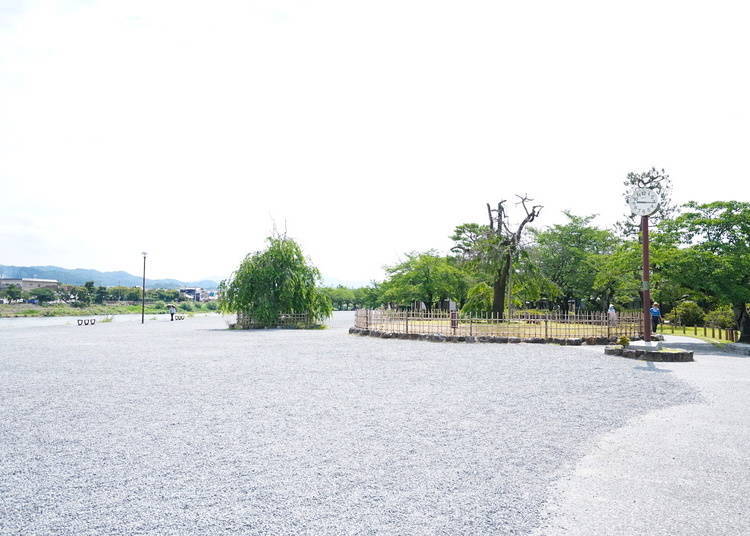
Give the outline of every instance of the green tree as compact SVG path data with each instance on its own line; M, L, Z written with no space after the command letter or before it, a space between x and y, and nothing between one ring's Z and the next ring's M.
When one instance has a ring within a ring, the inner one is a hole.
M334 288L330 287L323 287L319 290L330 299L335 310L346 310L350 308L350 306L354 306L355 298L354 290L353 290L340 285Z
M20 286L16 285L9 285L5 290L5 294L8 300L12 302L21 299L22 295L22 290Z
M142 297L142 289L138 287L129 287L126 296L126 300L135 302L136 301L141 301Z
M70 294L74 302L74 305L78 307L82 307L90 304L92 298L88 288L84 286L73 286L70 290Z
M500 317L504 314L505 302L511 276L513 263L518 257L525 226L535 220L543 207L539 205L529 206L532 200L525 196L516 196L526 215L516 227L511 227L505 207L506 200L499 202L495 210L487 203L489 225L469 224L458 225L451 238L455 243L452 251L460 255L463 261L475 269L488 275L493 285L493 312Z
M380 287L380 297L383 302L397 304L403 306L410 306L417 302L422 302L430 309L441 301L450 299L460 303L465 299L469 281L467 274L462 270L450 263L448 258L440 256L433 250L422 253L410 253L406 255L406 260L399 264L391 267L386 267L387 278Z
M732 307L728 305L724 305L705 314L704 319L706 326L716 327L724 329L729 329L735 327L735 322Z
M41 304L46 303L53 301L56 297L55 292L50 288L38 288L30 291L30 295L35 299Z
M179 290L173 289L148 289L146 292L147 299L148 298L159 301L168 302L173 302L178 301L180 294Z
M480 282L469 289L466 301L461 310L464 313L478 315L480 314L491 313L493 300L493 289L486 282Z
M563 224L557 224L542 231L533 231L536 244L534 257L541 273L559 289L558 304L562 310L567 310L570 300L593 302L598 302L598 308L605 311L609 304L611 290L606 286L596 286L595 282L598 269L601 265L602 258L612 253L618 241L610 231L597 228L591 223L595 216L580 217L564 211L568 221Z
M226 312L236 312L248 315L257 323L263 325L274 325L281 314L307 314L312 322L319 322L331 315L332 307L331 300L317 288L316 284L320 279L320 272L305 258L301 248L294 240L285 236L272 236L267 239L268 245L267 249L248 255L229 279L221 283L221 291L220 308Z
M685 211L666 227L688 247L673 249L665 269L674 280L693 290L714 296L723 303L732 305L736 326L740 331L740 342L750 343L750 316L746 305L750 300L750 203L735 201L719 201L703 204L692 202L685 205Z
M685 326L702 326L704 322L705 313L696 302L685 300L674 307L666 317L669 321Z
M100 286L96 288L94 296L94 302L98 304L102 304L108 296L108 290L105 286Z

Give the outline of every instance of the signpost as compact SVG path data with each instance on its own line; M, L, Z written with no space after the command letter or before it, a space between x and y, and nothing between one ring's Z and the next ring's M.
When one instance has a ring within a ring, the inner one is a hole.
M651 305L650 288L649 231L649 216L656 212L659 207L659 196L655 190L647 188L637 188L627 201L633 214L641 216L641 223L643 260L642 267L643 272L641 289L643 313L643 325L644 341L649 344L651 340L651 326L650 309Z

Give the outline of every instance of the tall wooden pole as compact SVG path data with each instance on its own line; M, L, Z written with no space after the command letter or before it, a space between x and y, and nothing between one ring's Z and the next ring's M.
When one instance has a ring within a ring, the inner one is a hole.
M145 278L146 260L146 256L144 253L143 258L143 269L142 292L142 324L144 324L145 318Z
M649 216L641 216L641 222L643 257L643 263L642 268L643 272L642 283L642 299L643 315L644 341L651 342L651 320L650 309L651 305L650 290L650 278L649 239Z

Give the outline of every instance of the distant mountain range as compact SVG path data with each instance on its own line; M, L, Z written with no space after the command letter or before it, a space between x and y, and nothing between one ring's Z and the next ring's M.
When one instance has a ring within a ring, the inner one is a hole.
M133 275L123 271L105 272L88 269L67 269L55 266L33 266L29 267L0 265L0 277L9 278L27 278L54 279L64 284L81 285L88 281L94 281L95 286L142 286L142 277ZM173 289L183 287L201 287L207 289L217 289L217 282L212 280L188 281L186 282L174 279L150 279L146 278L146 288L160 288Z

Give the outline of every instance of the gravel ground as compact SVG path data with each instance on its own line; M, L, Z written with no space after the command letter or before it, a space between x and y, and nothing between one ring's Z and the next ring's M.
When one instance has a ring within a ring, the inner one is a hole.
M605 434L578 464L574 472L559 481L548 508L552 513L538 532L538 536L599 536L603 534L631 536L747 536L750 532L750 459L747 454L750 437L750 358L721 351L714 346L695 339L666 335L667 346L687 348L695 352L695 363L644 363L640 365L655 374L668 373L695 386L703 395L700 403L658 409L632 419L623 427Z
M696 389L671 374L654 374L633 361L603 356L601 349L544 345L456 344L377 339L347 335L352 314L337 314L330 330L229 332L219 317L189 319L179 322L147 321L146 325L113 322L84 327L64 326L5 329L0 354L0 534L181 534L528 534L544 522L551 486L570 472L600 436L653 409L700 402Z

